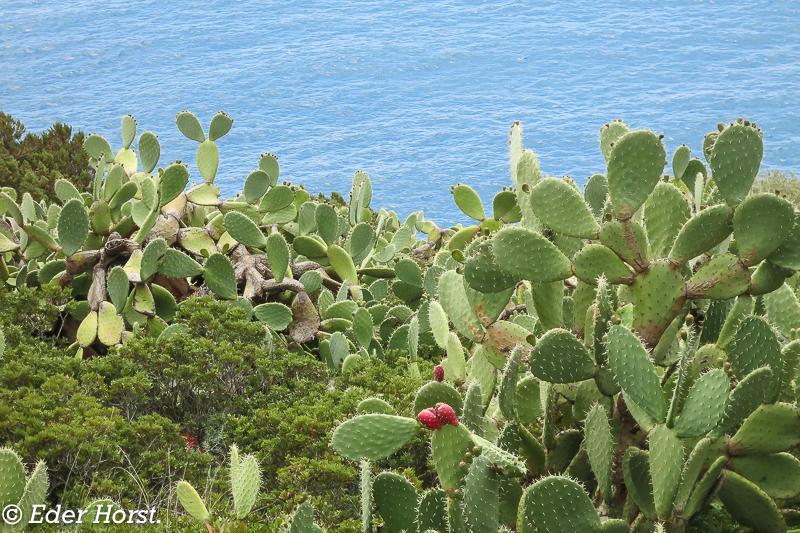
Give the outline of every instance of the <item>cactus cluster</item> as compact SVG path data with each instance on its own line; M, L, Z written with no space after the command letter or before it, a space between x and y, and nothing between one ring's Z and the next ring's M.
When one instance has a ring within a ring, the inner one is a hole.
M570 178L542 178L534 153L521 148L521 126L516 122L511 131L512 187L495 196L493 217L488 217L476 192L462 183L452 189L456 205L478 224L455 228L424 277L436 276L426 317L435 341L446 355L436 379L420 388L414 407L422 427L431 429L431 453L440 486L420 495L398 481L380 484L394 491L391 509L372 492L379 513L390 531L495 532L510 529L528 533L685 531L691 518L717 497L736 520L756 531L782 533L799 526L795 512L781 507L800 497L800 421L798 369L800 310L793 277L800 264L796 208L777 194L750 194L763 151L761 130L742 119L706 136L702 147L707 166L683 145L673 155L673 176L665 175L666 151L660 136L648 131L632 131L619 120L602 127L600 141L608 172L591 176L582 192ZM345 458L378 460L400 449L414 434L411 419L382 414L362 414L337 426L331 444ZM461 425L443 426L433 405L452 405Z
M3 512L3 519L10 518L14 523L8 523L4 520L0 521L0 533L16 533L24 530L30 521L35 506L44 504L48 489L48 479L46 467L43 461L38 462L30 476L26 476L25 468L19 456L13 450L6 448L0 448L0 508ZM15 506L16 513L10 510Z
M298 348L318 355L333 373L356 371L363 358L382 358L388 349L408 354L409 377L421 383L413 408L419 420L400 416L379 397L363 401L356 416L337 426L330 443L341 456L361 464L362 532L373 531L373 502L388 531L492 533L509 529L527 533L685 531L690 518L717 497L736 520L757 531L782 533L800 525L783 504L800 496L800 339L800 308L794 279L800 267L800 212L779 194L750 194L763 152L762 133L753 122L739 120L705 136L699 159L684 145L672 155L672 175L666 175L667 153L661 136L614 121L600 129L600 147L608 167L589 178L582 192L571 178L542 177L535 153L522 149L522 125L513 124L510 139L511 186L495 194L489 214L478 194L464 183L452 187L453 200L473 224L441 229L417 211L401 223L395 212L371 209L372 185L366 173L356 171L347 203L310 197L304 189L280 181L277 157L265 153L237 196L223 202L214 180L220 165L217 140L231 129L232 119L219 112L205 131L195 115L184 111L175 119L181 133L198 143L197 164L203 183L189 185L189 168L178 161L156 170L161 148L154 133L141 133L135 153L136 121L127 115L122 124L123 147L115 153L104 138L91 134L84 144L95 172L92 191L82 192L63 179L55 188L61 203L46 205L6 189L0 193L0 277L9 286L55 283L72 288L74 301L66 307L79 325L74 343L79 355L123 342L133 329L164 338L183 328L171 323L179 301L191 294L211 293L232 303ZM420 494L406 479L388 471L372 477L373 464L400 450L425 427L431 430L431 454L439 485ZM250 512L258 489L257 464L233 450L231 471L236 519ZM182 482L178 495L188 513L219 529L192 487ZM432 381L423 384L418 365L421 345L443 355ZM297 509L289 531L320 531L308 501Z

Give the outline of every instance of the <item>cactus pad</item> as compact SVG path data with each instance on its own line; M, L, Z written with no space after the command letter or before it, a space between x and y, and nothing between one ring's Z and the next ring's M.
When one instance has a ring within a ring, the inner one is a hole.
M591 285L596 285L596 279L604 274L610 283L615 284L623 283L628 284L633 283L634 274L628 266L608 247L600 244L589 244L573 257L572 272L582 281Z
M210 515L202 500L194 488L187 481L180 481L177 486L177 495L180 502L184 509L194 518L198 520L204 521L208 519Z
M623 474L626 487L630 496L644 515L651 519L656 520L656 510L654 502L653 487L648 454L646 451L633 447L628 447L623 458Z
M733 518L744 525L752 528L759 533L783 533L787 532L787 527L777 506L758 486L736 473L726 470L722 474L722 480L717 494Z
M746 456L763 455L787 451L794 447L800 445L800 408L784 403L778 403L769 405L762 405L746 419L739 430L728 442L727 448L729 456Z
M732 222L734 235L738 244L739 257L748 266L756 264L770 255L785 241L794 225L795 218L794 209L791 203L773 194L767 193L752 195L740 204L735 210Z
M419 425L414 419L384 414L369 414L356 417L343 423L336 428L331 439L332 444L337 453L350 460L356 461L364 457L374 461L388 457L404 446L418 431ZM456 426L445 426L454 428Z
M616 213L620 219L629 219L640 208L660 180L666 161L666 151L659 137L650 131L641 130L627 133L614 144L608 158L608 181L610 197Z
M534 214L546 225L556 231L565 235L582 238L592 238L600 229L589 207L576 189L564 180L555 178L546 178L536 185L531 191L531 203Z
M499 519L499 479L491 463L485 456L481 455L474 460L465 479L463 512L466 525L472 533L496 533Z
M416 396L414 403L413 412L418 413L425 409L434 407L438 403L444 403L450 405L453 409L457 416L461 416L463 409L463 402L459 393L453 386L445 382L438 382L434 381L428 383L421 387Z
M607 347L609 362L621 387L632 400L658 422L662 423L666 420L667 409L665 396L654 368L644 347L636 336L630 331L619 325L613 325L609 331Z
M783 362L780 344L776 334L770 325L763 318L756 316L750 316L743 319L726 349L731 367L736 377L741 378L762 366L767 365L772 369L773 379L767 395L767 402L774 402L778 397L782 376Z
M442 487L451 499L456 495L455 491L461 488L461 479L464 475L458 465L464 460L466 453L472 449L472 444L469 431L463 426L444 425L443 427L433 432L431 442L432 458Z
M590 379L595 374L595 364L590 354L578 339L571 333L562 329L554 329L547 332L536 344L529 356L529 363L532 374L542 380L553 383L571 383Z
M732 232L733 209L725 205L717 205L698 212L682 227L669 254L670 261L681 264L713 248L725 240Z
M601 405L595 403L586 416L584 432L589 461L598 483L599 489L605 501L609 503L612 499L613 449L614 444L606 411Z
M570 531L586 533L600 533L602 529L601 521L589 497L580 485L568 478L555 476L543 479L528 488L520 505L517 528L524 532L559 533Z
M89 215L85 206L81 200L77 199L72 199L65 204L60 213L57 226L62 252L67 256L71 256L80 250L89 233Z
M748 195L758 172L763 153L763 146L762 135L756 128L739 124L732 124L719 133L714 142L708 158L708 162L712 170L714 180L728 205L736 206Z
M704 374L694 384L690 390L683 406L680 418L675 427L675 435L680 438L690 438L704 435L717 425L727 404L730 387L730 380L722 369L714 369Z
M375 503L387 529L391 533L416 532L416 524L417 494L413 485L403 476L390 472L383 472L374 479L372 489Z
M497 265L504 270L517 278L537 282L560 281L571 276L569 260L549 241L539 234L521 227L507 227L500 230L494 238L493 249Z

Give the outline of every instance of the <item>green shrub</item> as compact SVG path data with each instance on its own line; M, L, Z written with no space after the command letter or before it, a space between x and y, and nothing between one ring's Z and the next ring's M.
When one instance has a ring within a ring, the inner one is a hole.
M48 203L56 200L53 188L55 181L61 178L69 179L79 190L85 190L91 179L88 165L90 159L83 149L84 134L81 130L73 135L71 127L57 122L48 130L39 135L31 133L25 134L25 129L21 122L0 111L0 186L14 188L20 196L28 191L36 200L45 199Z

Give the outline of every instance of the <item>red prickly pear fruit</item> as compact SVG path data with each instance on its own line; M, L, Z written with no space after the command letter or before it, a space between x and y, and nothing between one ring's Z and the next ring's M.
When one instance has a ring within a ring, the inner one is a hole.
M429 408L422 411L418 414L418 419L422 425L428 428L433 430L438 429L442 427L443 423L437 416L433 408Z
M443 403L437 403L434 409L435 414L438 420L443 424L450 424L455 426L459 425L455 412L452 407L447 404Z
M437 365L434 369L434 375L435 379L437 382L441 382L444 380L444 376L445 374L444 369L442 365Z

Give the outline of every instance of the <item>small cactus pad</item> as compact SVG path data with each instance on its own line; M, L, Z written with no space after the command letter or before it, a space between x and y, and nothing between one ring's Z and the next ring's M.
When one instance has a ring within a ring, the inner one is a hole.
M216 253L211 255L205 263L204 274L205 283L212 292L223 299L235 300L237 296L237 288L236 275L233 266L228 258L224 254Z
M482 293L495 293L503 291L515 286L518 279L502 270L494 261L491 244L487 242L480 245L477 253L468 260L464 268L464 276L466 281L471 288Z
M669 183L661 182L656 185L654 190L645 203L644 212L648 238L654 257L666 257L671 249L679 232L691 216L691 208L682 192L676 187Z
M566 531L588 533L600 533L602 529L601 521L588 495L579 484L565 477L554 476L543 479L528 488L520 505L517 527L521 532L562 533Z
M734 472L723 470L722 479L717 495L733 518L744 525L752 528L759 533L783 533L787 532L787 527L777 506L757 485Z
M628 286L627 301L633 304L633 327L648 346L656 346L663 333L674 319L681 311L685 303L684 286L685 282L680 273L673 269L669 261L659 260L652 263L647 273L636 277L634 284Z
M184 509L194 518L198 520L204 521L208 519L210 515L202 500L192 485L185 481L180 481L177 486L177 495L180 502Z
M176 115L176 125L183 135L192 140L199 142L205 141L205 135L201 124L197 116L192 113L187 111L184 111Z
M738 247L738 253L743 262L748 266L756 264L777 250L788 237L794 225L795 218L794 209L789 201L767 192L749 197L736 208L732 221L734 234Z
M512 454L495 445L491 442L483 438L476 435L471 435L474 445L482 447L482 456L486 458L505 475L511 477L520 477L525 475L525 470L523 466L523 462L514 454Z
M609 362L621 387L634 402L660 423L665 421L667 412L666 399L653 365L646 350L634 333L619 325L613 325L609 331L607 347Z
M748 290L751 280L750 273L734 254L723 254L714 257L689 280L686 291L689 298L703 298L723 300L732 299Z
M540 234L521 227L505 227L498 232L494 239L493 249L495 256L495 262L504 270L517 278L537 282L560 281L571 276L569 260L549 241Z
M292 518L289 528L289 533L324 533L324 530L318 526L313 521L313 506L310 499L308 499L298 506Z
M445 425L440 429L434 431L431 440L432 459L442 487L452 499L455 495L457 490L461 488L461 481L463 474L458 465L463 461L466 453L473 449L469 431L462 425L457 426Z
M451 190L456 204L462 212L471 218L480 221L485 218L485 212L480 197L470 186L459 184Z
M240 458L232 453L231 460L231 489L234 501L234 507L237 518L241 520L252 510L257 498L261 484L260 471L256 457L251 454L246 455ZM234 460L238 462L238 467L233 465Z
M448 270L439 277L438 295L441 306L454 325L457 331L468 338L478 337L482 332L483 328L468 299L463 276L452 270ZM433 331L436 335L436 327Z
M72 199L67 202L62 209L59 216L57 226L62 252L67 256L71 256L80 250L89 233L89 215L85 206L81 200L77 199Z
M259 248L264 249L267 244L267 240L256 224L246 215L237 211L231 211L224 215L225 227L232 238L248 247Z
M231 128L234 121L231 117L222 111L215 114L211 121L209 128L209 135L208 133L209 140L213 141L223 136L230 131Z
M674 502L679 486L684 464L684 450L681 442L674 432L662 425L658 425L649 433L649 443L650 449L649 458L654 494L654 502L658 518L662 520L668 520L672 513Z
M749 457L734 457L726 464L727 468L741 475L754 483L769 496L776 499L791 499L800 495L800 460L789 453L779 453L761 456Z
M595 404L589 411L586 416L584 432L586 441L586 447L590 464L597 480L599 489L605 501L609 503L612 499L613 449L614 443L606 411L600 404Z
M796 270L800 270L800 210L795 209L795 222L789 234L783 242L769 257L769 261L780 267Z
M427 532L434 531L438 533L449 533L447 527L447 497L445 492L440 489L433 489L424 493L419 501L417 515L419 532Z
M576 189L564 180L555 178L545 178L531 190L531 203L534 214L547 226L558 232L569 236L583 238L591 238L596 235L600 228L589 207Z
M647 241L643 227L636 220L628 220L624 221L612 220L604 224L599 234L600 242L612 250L624 261L641 272L648 262Z
M542 380L553 383L573 383L592 378L595 372L595 364L590 354L580 341L571 333L563 329L551 329L536 344L529 356L529 364L533 375Z
M748 195L758 172L763 153L763 142L761 133L754 127L742 124L732 124L719 133L713 144L708 161L712 171L713 179L728 205L736 206Z
M573 257L572 272L582 281L591 285L596 285L596 279L604 274L610 283L617 284L623 283L628 284L633 283L634 273L609 247L599 244L589 244Z
M413 485L404 477L392 472L384 472L375 477L372 487L375 503L387 529L391 533L416 532L416 525L417 493Z
M472 533L496 533L499 519L499 480L491 462L482 454L474 460L465 479L463 512L466 525Z
M615 120L600 128L600 143L601 151L606 161L609 160L613 146L624 135L630 131L628 126L619 120Z
M613 145L608 160L608 180L610 197L618 218L623 219L631 218L642 205L658 183L666 163L666 151L660 138L652 132L644 130L628 132Z
M680 438L691 438L704 435L717 425L727 404L730 387L730 379L722 369L714 369L704 374L694 384L690 390L682 408L681 415L675 427L675 434Z
M4 509L8 504L17 504L24 493L26 480L26 476L24 466L19 457L13 450L6 448L0 448L0 470L3 474L0 479L0 508Z
M623 459L623 473L625 484L629 494L644 515L651 519L656 520L656 510L654 502L652 477L650 470L649 457L647 452L638 448L633 447L629 447L625 452Z
M762 405L746 419L739 430L728 442L727 448L729 456L746 456L763 455L787 451L800 445L800 408L784 403L777 403L769 405Z
M681 264L713 248L725 240L732 233L732 220L734 212L731 208L725 205L717 205L699 212L686 222L680 231L669 254L670 261Z
M368 414L356 417L343 423L336 428L331 439L332 444L337 453L353 461L357 461L364 457L374 461L388 457L404 446L418 431L419 425L414 419L384 414Z
M766 320L757 316L748 316L743 319L726 349L733 374L738 378L742 378L758 368L767 365L773 370L773 380L767 395L767 402L774 402L778 397L782 375L783 363L780 343L775 332Z

